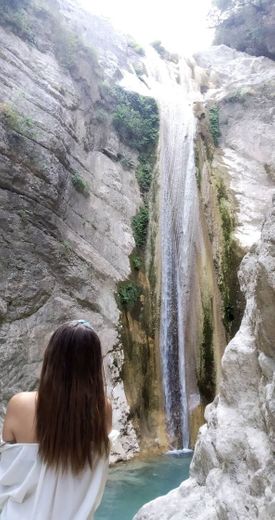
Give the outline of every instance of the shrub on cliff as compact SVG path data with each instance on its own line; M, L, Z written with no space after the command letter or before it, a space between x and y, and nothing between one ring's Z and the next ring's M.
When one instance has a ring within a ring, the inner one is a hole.
M218 141L221 134L220 135L219 116L219 107L215 105L209 109L209 117L210 129L213 140L215 146L218 146Z
M152 166L149 161L140 159L140 161L136 172L136 176L139 186L141 193L144 194L148 192L150 188L152 180L153 170Z
M142 206L139 210L137 214L132 218L132 227L135 241L138 248L142 248L145 244L146 242L149 219L149 211L147 206Z
M34 3L30 0L0 0L0 9L2 10L0 18L0 24L9 29L21 38L40 48L41 43L44 51L45 39L51 44L52 50L61 66L67 69L71 72L73 68L77 68L80 58L84 57L88 65L96 75L100 75L100 69L97 58L96 52L90 45L86 45L78 34L69 28L57 9L52 11L48 2Z
M135 52L141 56L145 56L145 52L143 48L130 36L127 38L127 42L128 46L129 47L135 51Z
M212 13L212 19L216 29L215 44L224 44L229 46L256 56L263 55L275 60L275 5L273 0L215 0L216 9Z
M125 282L121 282L119 285L117 295L118 303L123 309L123 307L127 307L129 309L133 308L139 301L141 293L141 289L139 287L135 282L131 281L127 281Z
M58 19L53 17L51 22L54 31L53 38L54 52L58 61L61 65L69 70L76 66L77 66L80 55L86 56L86 58L90 65L97 74L99 70L96 51L90 46L84 44L78 34L66 28Z
M24 115L19 113L14 106L8 103L0 103L0 115L3 120L8 128L17 132L21 134L29 136L33 134L33 129L34 125L33 120L29 117L24 116Z
M87 197L89 197L90 193L89 185L88 184L78 173L74 173L71 178L72 183L75 189L84 196Z
M134 92L129 92L120 88L112 89L112 95L116 98L117 104L113 116L113 124L119 136L124 143L138 151L149 152L153 150L157 142L159 126L159 118L157 105L154 99L140 95Z
M0 0L0 8L7 9L17 9L22 8L30 4L31 0Z
M162 44L160 40L156 40L151 43L151 46L158 52L161 57L165 57L166 50L165 49Z
M151 46L157 51L161 58L166 59L164 60L172 61L172 62L177 64L179 60L179 58L177 54L175 53L171 53L165 49L165 48L160 40L156 40L151 43Z
M0 0L0 10L1 8L0 24L4 26L8 26L14 33L23 39L29 41L30 43L34 43L35 39L32 23L29 16L28 12L25 8L30 4L30 0Z
M199 369L197 373L197 382L200 393L205 403L211 402L215 396L216 386L215 382L216 378L213 342L213 319L212 300L203 305L203 325L202 338L199 355Z

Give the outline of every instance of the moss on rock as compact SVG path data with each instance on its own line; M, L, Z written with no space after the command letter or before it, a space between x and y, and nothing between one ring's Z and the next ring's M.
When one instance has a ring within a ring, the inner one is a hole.
M203 319L202 338L200 346L199 359L199 367L197 375L198 388L205 403L211 402L215 398L216 384L216 377L214 353L213 340L213 303L211 298L209 301L203 303Z

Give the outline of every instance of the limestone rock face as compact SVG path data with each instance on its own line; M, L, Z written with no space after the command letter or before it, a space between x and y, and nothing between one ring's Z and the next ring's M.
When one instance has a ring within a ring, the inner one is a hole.
M1 391L0 400L3 406L14 392L36 388L43 351L51 334L59 324L71 319L84 318L90 321L98 332L102 342L109 392L114 404L114 427L119 429L121 434L117 458L126 458L138 449L136 435L128 420L129 412L118 367L114 360L123 357L117 338L117 327L119 312L115 298L116 285L118 281L127 277L130 267L128 257L134 245L130 221L140 204L140 195L134 172L123 168L117 157L125 153L136 165L136 154L121 143L112 126L110 114L99 115L97 111L101 97L100 86L104 79L93 66L88 54L80 53L77 64L68 69L58 60L49 43L49 33L41 31L37 46L25 41L0 23L0 171L1 272L0 291L0 357ZM71 45L65 31L63 45ZM111 62L114 54L109 41L109 54ZM63 3L63 10L69 10L70 4Z
M201 68L199 73L201 78L208 73L208 90L205 95L207 106L217 106L219 113L219 128L221 135L219 139L219 146L214 156L213 167L222 172L233 196L236 218L235 236L242 248L246 251L259 240L262 224L270 204L270 194L275 187L275 118L274 105L275 63L267 58L250 56L225 46L212 46L209 50L196 55L196 62Z
M135 516L135 520L160 519L233 520L248 519L273 520L275 513L275 463L274 459L275 443L274 429L275 425L275 325L272 313L274 314L275 282L275 204L263 228L261 242L244 259L241 265L239 276L242 290L245 292L246 306L245 314L239 331L226 348L222 363L222 375L219 395L215 399L206 409L206 424L201 427L191 466L191 477L177 489L144 506Z

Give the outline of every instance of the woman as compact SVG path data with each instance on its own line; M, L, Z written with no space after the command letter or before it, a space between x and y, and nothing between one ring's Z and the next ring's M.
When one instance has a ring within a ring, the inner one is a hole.
M0 512L0 520L91 520L101 500L107 476L109 447L109 434L111 430L112 417L111 406L105 397L102 367L102 357L100 341L96 333L87 321L79 320L62 325L55 331L50 340L45 352L38 392L25 392L15 395L9 402L3 428L3 444L0 449Z

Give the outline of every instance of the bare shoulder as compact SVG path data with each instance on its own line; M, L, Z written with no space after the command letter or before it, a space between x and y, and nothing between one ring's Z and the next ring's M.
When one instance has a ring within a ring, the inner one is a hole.
M16 394L9 400L3 426L3 433L2 431L3 440L9 442L30 442L34 438L33 427L33 421L35 413L36 392L21 392Z
M21 392L16 394L9 400L8 405L8 409L12 410L25 405L29 404L33 404L36 400L37 392Z

